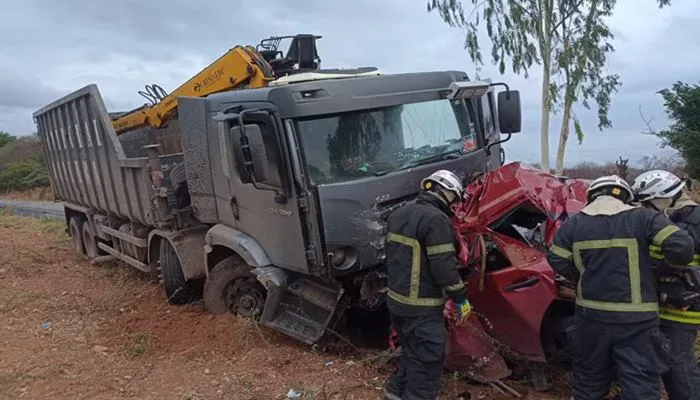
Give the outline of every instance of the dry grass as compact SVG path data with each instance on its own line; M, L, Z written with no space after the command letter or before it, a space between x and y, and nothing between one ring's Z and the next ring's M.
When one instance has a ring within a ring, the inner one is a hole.
M39 187L21 191L11 191L4 193L0 194L0 198L6 200L14 200L37 201L55 201L55 197L50 187Z

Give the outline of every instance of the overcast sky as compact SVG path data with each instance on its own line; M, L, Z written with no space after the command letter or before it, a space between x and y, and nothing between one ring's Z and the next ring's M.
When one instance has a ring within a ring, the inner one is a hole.
M158 83L169 92L236 44L254 44L271 35L314 33L324 36L318 44L323 68L375 66L388 73L430 70L459 69L473 75L475 70L462 46L463 33L445 25L435 13L427 13L425 0L369 0L335 1L309 0L289 1L211 0L201 3L182 0L133 0L111 1L77 0L3 0L2 5L3 23L0 27L0 129L19 135L34 131L31 112L59 97L90 83L97 83L110 111L131 109L145 102L137 93L145 84ZM620 0L610 24L616 35L616 51L609 65L611 70L621 75L623 85L613 100L611 112L613 128L602 133L597 131L595 113L577 109L587 134L581 147L573 141L567 151L567 162L614 160L620 154L636 162L643 155L661 152L656 138L641 134L646 128L639 114L639 107L658 130L667 124L658 90L670 86L676 81L697 82L700 57L700 2L696 0L673 0L672 8L658 9L655 0ZM540 69L533 69L528 80L511 74L501 77L493 66L487 65L480 75L504 81L521 91L523 106L523 132L506 145L509 159L539 160L539 105ZM555 115L552 121L550 146L553 160L560 121Z

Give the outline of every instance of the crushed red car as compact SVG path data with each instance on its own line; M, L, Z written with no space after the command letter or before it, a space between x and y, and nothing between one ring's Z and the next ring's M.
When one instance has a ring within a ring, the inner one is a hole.
M458 327L448 321L449 338L447 351L446 368L466 373L479 381L488 382L506 378L510 373L502 356L542 363L568 359L569 353L569 336L574 310L572 283L561 280L547 263L546 252L557 229L568 216L579 211L585 205L587 181L561 178L522 163L509 163L473 179L466 188L466 200L456 208L454 221L461 242L460 263L474 312L465 325ZM449 301L445 314L450 317Z

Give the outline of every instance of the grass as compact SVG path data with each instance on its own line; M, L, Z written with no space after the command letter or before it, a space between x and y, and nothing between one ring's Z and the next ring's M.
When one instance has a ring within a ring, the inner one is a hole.
M11 210L1 209L0 214L0 228L15 233L30 234L36 246L28 245L26 237L21 240L15 234L5 234L3 239L4 243L4 249L0 254L0 269L7 269L20 276L26 277L33 270L39 270L54 263L52 256L46 254L46 250L62 250L71 248L69 238L65 231L65 225L62 221L51 219L38 219L12 215Z
M129 341L126 345L124 350L125 356L132 358L136 358L141 357L150 353L154 346L156 339L155 335L151 332L137 332L139 333L132 334Z
M38 231L50 235L52 239L59 243L69 243L69 237L67 234L65 221L51 218L30 218L22 216L14 215L13 211L9 208L4 208L0 210L0 228L11 229L24 232L34 232Z
M29 305L36 301L45 299L46 297L34 293L18 292L13 292L11 295L9 292L5 292L0 299L0 315L7 316L14 314L22 310L27 309Z
M40 186L29 189L23 190L11 190L1 194L0 195L1 198L7 200L17 200L40 201L55 201L56 198L50 186Z
M116 262L111 262L99 267L104 268L104 275L111 283L99 298L94 299L90 311L96 313L102 313L110 315L116 315L122 307L129 303L129 300L133 295L134 282L138 280L136 273L132 268L122 265Z

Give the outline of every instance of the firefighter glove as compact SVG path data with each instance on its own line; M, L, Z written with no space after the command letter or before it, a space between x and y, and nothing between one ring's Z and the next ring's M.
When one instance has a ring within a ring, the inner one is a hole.
M692 291L681 291L683 292L671 294L667 293L661 293L660 300L662 304L670 306L674 308L681 309L692 307L700 303L700 293Z
M468 300L465 299L464 301L456 304L457 316L457 320L459 325L461 325L465 322L468 317L470 313L472 308L471 305Z

